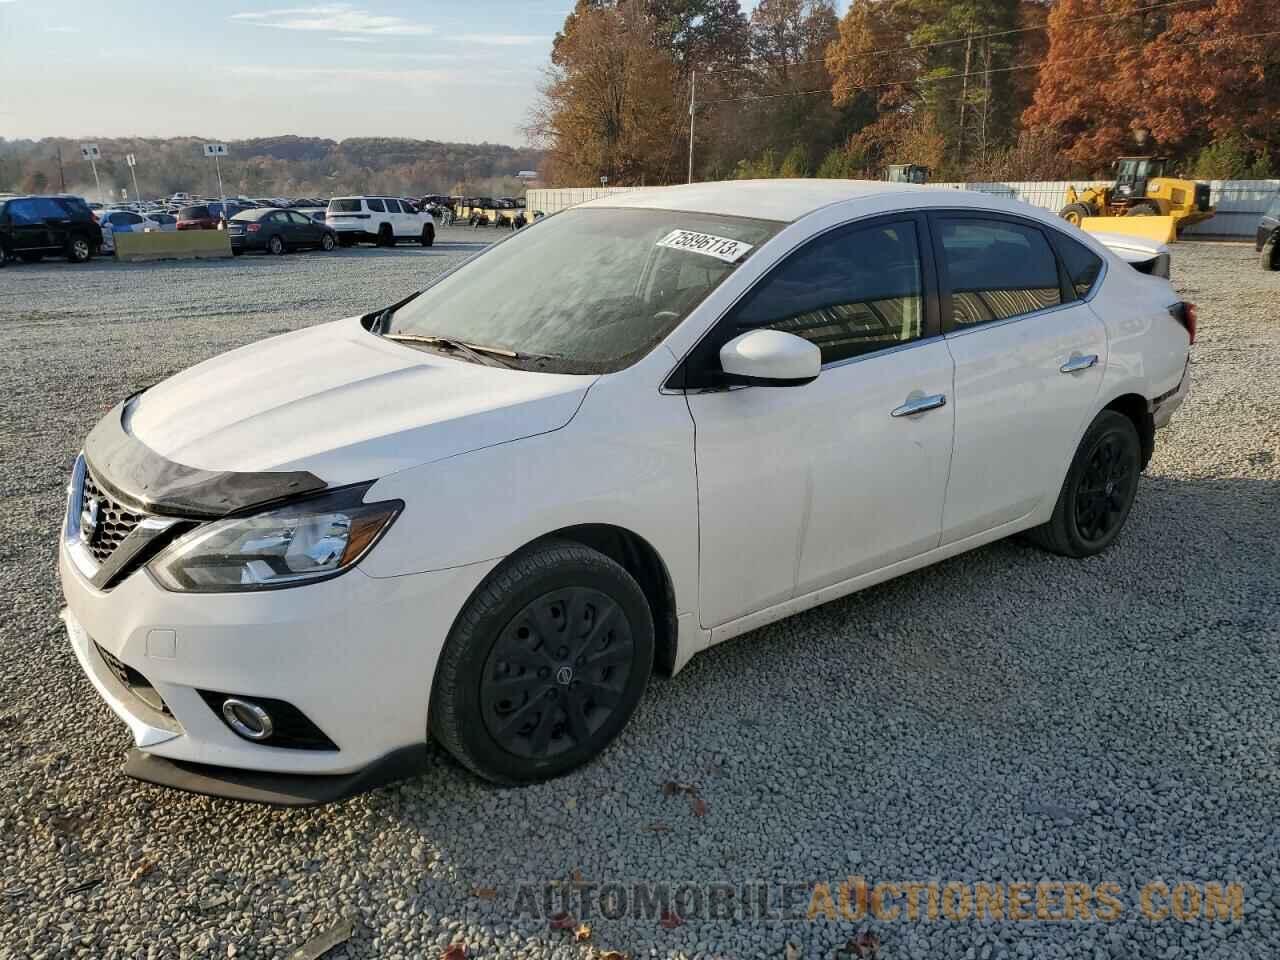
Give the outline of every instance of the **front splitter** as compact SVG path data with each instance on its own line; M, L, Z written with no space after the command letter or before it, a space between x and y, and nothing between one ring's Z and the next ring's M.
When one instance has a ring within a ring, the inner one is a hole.
M314 775L284 774L247 770L172 760L149 754L135 748L129 751L124 768L125 774L141 781L203 795L282 807L302 807L333 803L395 781L420 775L428 766L427 746L421 744L397 749L358 771L339 775Z

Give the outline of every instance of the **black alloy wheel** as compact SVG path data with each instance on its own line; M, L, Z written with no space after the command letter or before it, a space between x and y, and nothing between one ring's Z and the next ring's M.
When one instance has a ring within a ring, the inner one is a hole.
M1074 499L1075 525L1080 536L1086 543L1099 543L1108 539L1127 515L1137 477L1136 460L1121 434L1114 432L1103 435L1096 443L1090 454L1077 486Z

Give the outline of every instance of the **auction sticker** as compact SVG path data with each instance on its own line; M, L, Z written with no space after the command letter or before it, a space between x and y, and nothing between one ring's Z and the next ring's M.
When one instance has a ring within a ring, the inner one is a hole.
M735 262L752 249L753 245L736 240L682 229L676 229L658 241L656 245L710 256L729 263Z

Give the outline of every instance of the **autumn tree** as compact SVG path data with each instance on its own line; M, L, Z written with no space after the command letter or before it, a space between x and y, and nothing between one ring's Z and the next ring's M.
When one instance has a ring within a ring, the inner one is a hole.
M675 95L677 72L672 57L658 46L654 20L639 2L602 3L597 0L579 0L553 44L552 61L528 130L531 136L547 145L544 179L553 184L587 184L607 175L611 184L662 183L670 177L676 140L673 134L678 109Z

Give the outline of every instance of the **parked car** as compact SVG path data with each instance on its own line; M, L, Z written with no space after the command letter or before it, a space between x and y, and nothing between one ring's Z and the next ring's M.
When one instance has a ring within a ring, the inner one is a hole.
M246 251L257 250L279 255L295 249L314 248L330 251L337 246L337 233L325 223L318 223L298 210L257 208L243 211L232 217L227 226L232 253L238 255Z
M1271 271L1280 269L1280 253L1276 253L1280 246L1280 198L1276 198L1268 207L1258 225L1256 233L1256 249L1260 256L1260 262L1263 269Z
M48 255L62 254L73 263L86 262L100 250L103 242L103 232L85 201L79 197L61 196L21 195L0 199L0 267L13 258L35 263Z
M327 208L326 223L337 231L340 243L345 247L360 242L369 242L384 246L391 246L403 240L414 240L428 247L434 245L435 227L431 217L419 211L411 204L402 203L398 198L380 197L346 197L331 199Z
M171 232L177 229L177 220L176 216L163 211L150 211L143 215L154 224L154 228L164 232Z
M204 230L219 229L223 221L235 216L245 208L235 203L210 202L183 207L177 215L177 230Z
M149 229L160 231L160 225L131 209L105 209L96 213L97 220L102 230L101 252L110 253L115 250L114 236L118 233L144 232Z
M1051 212L980 194L887 183L789 180L700 184L598 199L558 214L489 248L414 296L366 315L303 329L213 358L121 402L92 430L74 467L59 557L69 638L83 669L138 743L126 769L142 779L206 792L291 803L330 799L421 767L429 734L481 777L516 784L563 774L601 753L632 715L653 670L678 671L700 650L789 615L1019 532L1065 557L1092 557L1120 537L1157 435L1186 397L1196 314L1164 279L1145 275Z

